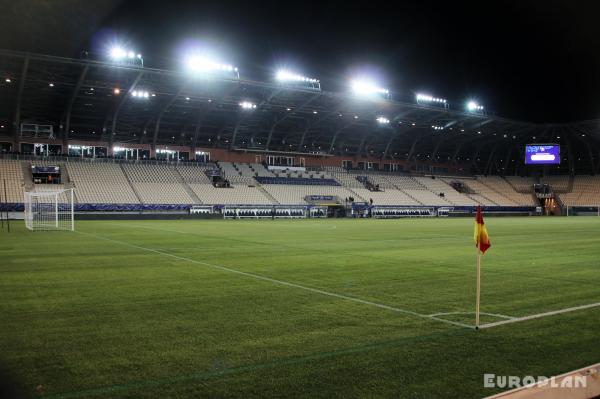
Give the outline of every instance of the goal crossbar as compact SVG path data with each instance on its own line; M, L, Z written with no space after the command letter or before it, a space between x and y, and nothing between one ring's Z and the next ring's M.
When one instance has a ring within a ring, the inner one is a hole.
M25 224L28 229L33 231L42 230L69 230L74 231L74 192L72 188L70 189L24 192L24 216Z

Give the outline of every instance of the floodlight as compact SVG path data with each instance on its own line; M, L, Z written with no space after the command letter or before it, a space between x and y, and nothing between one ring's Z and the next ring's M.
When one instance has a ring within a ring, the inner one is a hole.
M118 46L115 46L111 48L110 53L111 58L115 60L120 60L126 57L127 53L122 47Z
M148 91L137 90L133 90L131 93L132 96L136 98L147 99L149 98L150 94Z
M128 58L133 59L135 57L135 53L132 51L128 51Z
M351 83L351 87L355 94L366 97L370 97L378 95L388 98L389 94L389 90L384 88L379 87L371 81L367 80L352 80Z
M378 117L377 116L376 120L379 124L386 125L390 123L390 121L389 119L382 116Z
M320 89L320 81L314 78L310 78L291 72L287 70L282 69L277 72L275 78L279 81L283 83L302 84L314 88Z
M191 56L186 59L186 65L187 69L194 73L212 73L221 71L222 72L235 72L236 76L238 69L230 64L223 64L207 58L202 56Z
M425 94L420 93L416 94L416 99L418 103L424 102L425 103L431 103L435 104L446 105L447 104L447 100L442 98L436 97L426 94Z
M119 88L115 88L114 87L113 92L115 95L119 95L121 91L120 90Z
M51 81L49 84L49 87L54 87L54 85Z
M257 107L256 104L253 103L248 101L243 101L239 103L239 104L241 108L247 110L254 109Z
M7 83L11 83L11 79L7 77L6 79L5 77L5 82Z
M471 100L467 102L466 107L468 111L473 112L477 111L481 111L485 108L484 107L480 105L475 101Z

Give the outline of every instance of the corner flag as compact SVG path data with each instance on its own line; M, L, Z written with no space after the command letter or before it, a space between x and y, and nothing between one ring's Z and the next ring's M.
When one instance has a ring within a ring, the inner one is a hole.
M484 224L481 206L478 206L476 214L474 234L474 238L477 249L478 247L477 256L477 270L476 303L476 315L475 328L478 329L480 324L480 308L481 286L481 257L491 245L485 224Z
M483 220L483 214L482 216L481 206L477 206L477 210L475 222L474 237L476 246L482 254L492 245L489 239L488 233Z

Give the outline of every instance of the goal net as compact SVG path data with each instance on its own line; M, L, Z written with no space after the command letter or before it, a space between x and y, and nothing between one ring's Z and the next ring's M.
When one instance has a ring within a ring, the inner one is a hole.
M25 224L28 229L33 231L40 230L69 230L74 231L74 194L73 189L66 189L64 190L29 192L25 192L24 203L24 216Z

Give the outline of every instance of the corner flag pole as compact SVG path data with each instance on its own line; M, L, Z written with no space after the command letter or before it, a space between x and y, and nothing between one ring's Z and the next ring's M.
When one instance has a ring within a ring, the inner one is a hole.
M3 231L4 227L4 218L1 211L0 212L0 221L2 229ZM0 204L4 204L5 201L3 196L1 194L0 197L1 198L3 199L0 202Z
M4 197L6 209L6 214L7 230L9 234L10 232L10 224L8 212L8 201L6 185L6 179L3 179L4 193Z
M481 283L481 251L477 248L477 275L476 280L477 278L476 291L476 317L475 328L479 330L480 320L480 305Z

